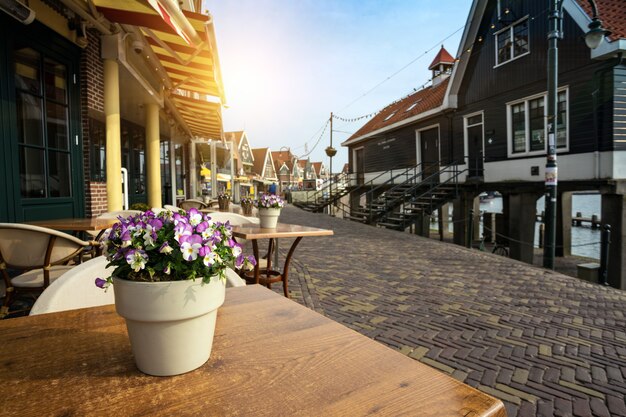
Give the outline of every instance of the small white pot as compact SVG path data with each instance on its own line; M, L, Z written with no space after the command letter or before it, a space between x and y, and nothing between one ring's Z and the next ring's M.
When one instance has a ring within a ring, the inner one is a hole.
M135 282L113 277L116 310L119 315L125 318L131 346L138 369L146 374L158 376L167 376L185 373L202 366L210 357L218 308L223 304L225 295L225 283L218 277L212 277L209 284L203 284L201 278L194 280L159 282Z
M260 221L260 227L263 228L274 229L276 227L281 210L280 208L266 208L258 207L258 214Z

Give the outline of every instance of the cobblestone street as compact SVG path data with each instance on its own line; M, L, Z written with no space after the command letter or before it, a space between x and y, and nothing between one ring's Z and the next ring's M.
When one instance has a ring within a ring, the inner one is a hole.
M308 212L289 206L283 210L280 221L332 229L336 234L331 237L304 238L295 253L290 274L290 289L293 299L363 334L502 400L505 404L509 416L626 416L626 292L592 284L506 258L404 233L397 232ZM280 242L280 254L284 256L290 244L285 240ZM278 284L273 290L283 292Z

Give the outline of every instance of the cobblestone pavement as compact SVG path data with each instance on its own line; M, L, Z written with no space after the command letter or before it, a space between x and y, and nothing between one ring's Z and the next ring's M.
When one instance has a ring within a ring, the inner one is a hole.
M506 258L404 233L396 232L286 207L281 216L282 222L334 229L335 235L331 237L304 238L295 253L290 274L290 292L293 299L363 334L502 400L510 416L626 416L626 292L587 283L583 281ZM279 252L284 257L290 243L283 239ZM274 290L282 293L280 286L275 284Z

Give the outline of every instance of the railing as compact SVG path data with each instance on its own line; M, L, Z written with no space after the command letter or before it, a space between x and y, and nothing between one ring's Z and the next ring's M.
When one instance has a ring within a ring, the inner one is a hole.
M369 199L368 210L368 222L373 223L376 219L386 215L393 209L406 201L408 197L412 197L414 200L432 193L436 188L440 188L444 185L454 184L454 191L458 194L458 177L468 169L459 170L459 162L456 161L443 167L436 172L428 174L421 171L410 178L405 182L386 190L378 198L374 199L372 194ZM416 193L421 188L428 184L432 185L418 195ZM445 173L450 173L450 177L446 179L442 182L440 179ZM436 163L428 164L427 169L440 164ZM400 195L394 197L394 191L401 191ZM378 208L377 210L373 209L375 204ZM406 188L407 184L411 186Z

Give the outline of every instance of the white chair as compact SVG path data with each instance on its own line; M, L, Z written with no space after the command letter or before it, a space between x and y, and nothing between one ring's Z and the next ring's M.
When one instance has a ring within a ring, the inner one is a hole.
M237 272L227 267L226 272L226 287L236 287L245 286L246 282L237 274Z
M182 210L178 207L173 205L167 205L167 204L163 206L163 208L172 212L172 213L176 213L180 210Z
M6 287L6 296L0 312L0 318L4 317L8 312L13 296L17 292L23 292L40 293L63 274L76 266L67 264L75 257L81 255L84 250L94 245L95 242L84 241L66 233L43 227L13 223L0 223L0 268ZM9 276L8 269L26 272L12 278Z
M95 278L105 278L109 276L114 268L105 268L108 262L104 256L99 256L75 267L61 276L46 289L39 297L31 309L30 315L34 315L110 304L114 304L114 289L111 285L106 291L95 286Z
M76 267L62 275L41 294L31 309L30 315L35 315L82 308L112 304L115 302L114 293L114 285L110 286L106 291L95 286L95 278L107 278L115 268L105 266L109 263L104 256L99 256ZM232 287L245 286L245 281L233 270L229 268L226 271L226 287Z

